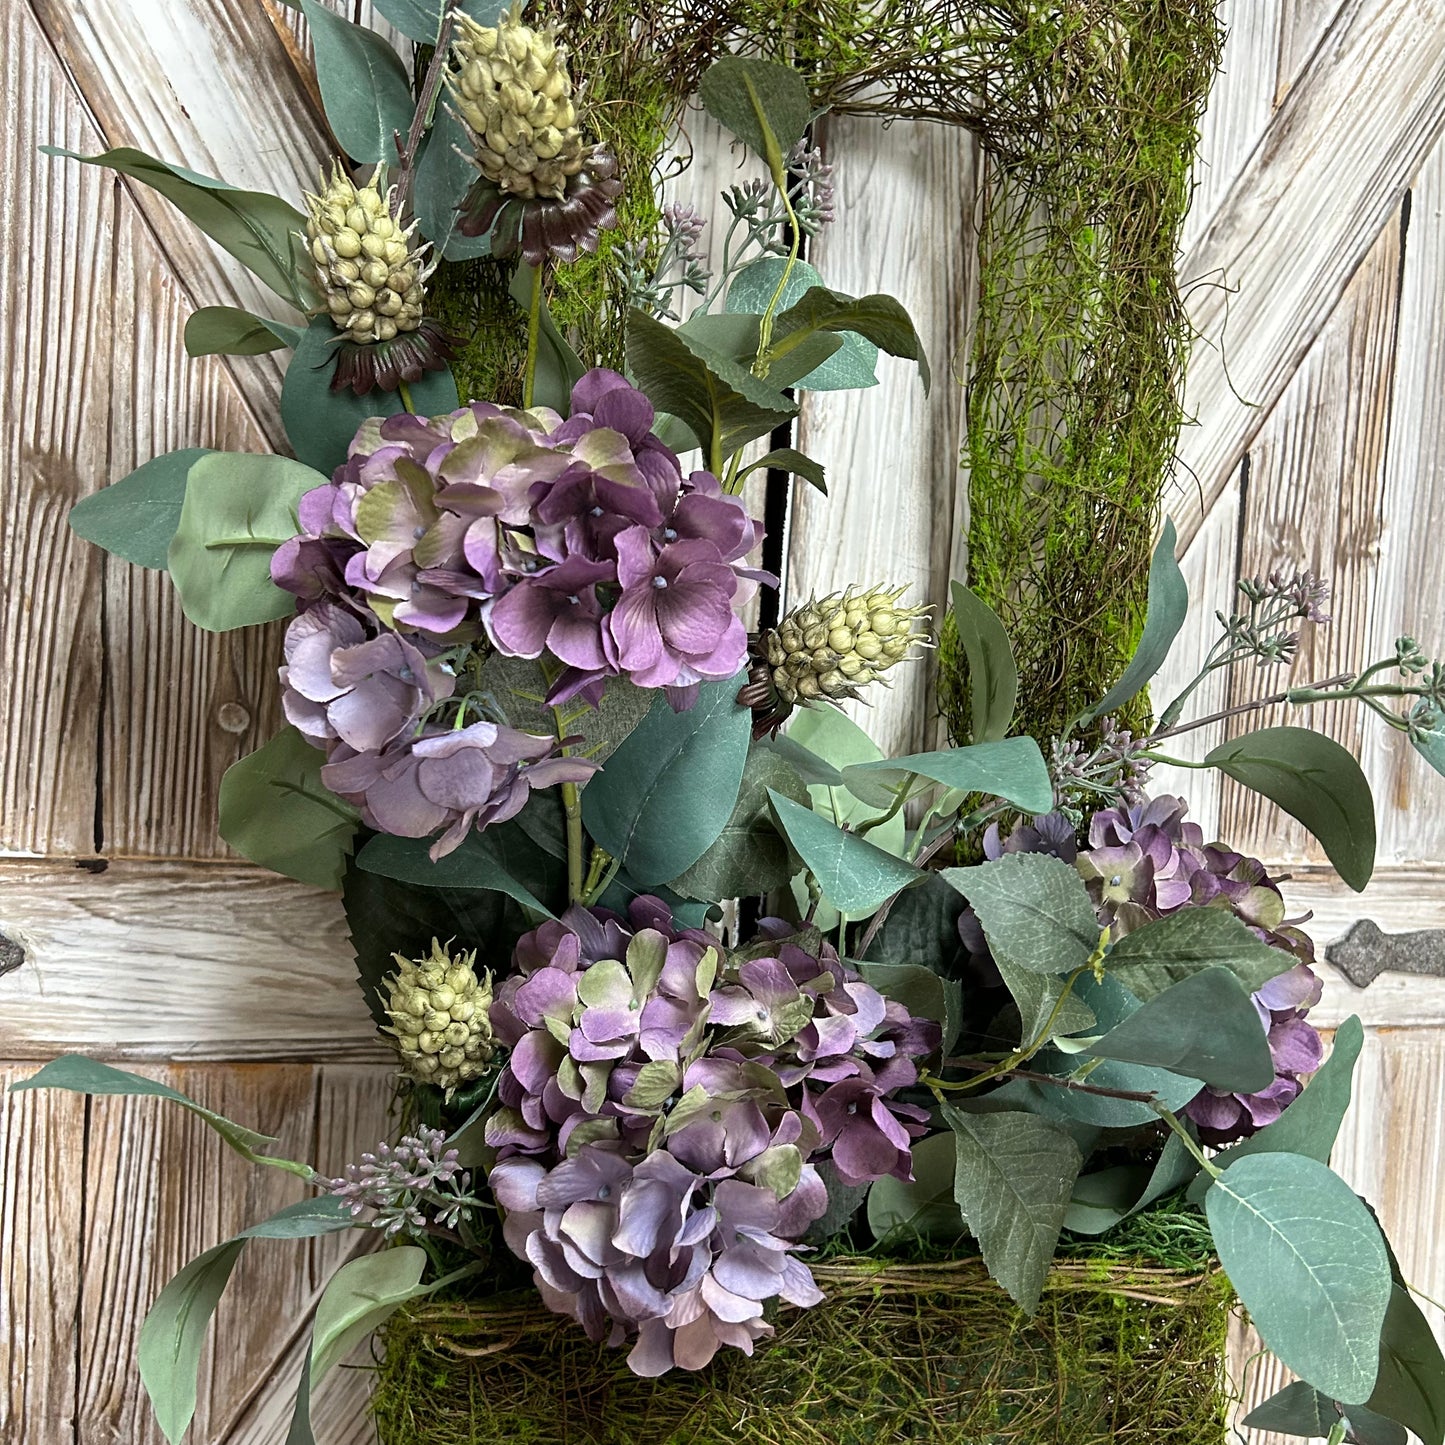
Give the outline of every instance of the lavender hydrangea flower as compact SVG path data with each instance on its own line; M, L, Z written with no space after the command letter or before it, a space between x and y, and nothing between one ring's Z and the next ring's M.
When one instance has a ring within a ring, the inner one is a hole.
M574 909L519 941L512 974L497 990L490 1016L497 1039L511 1048L486 1138L498 1157L489 1177L511 1249L530 1264L548 1306L578 1320L595 1339L632 1344L628 1364L641 1376L703 1367L723 1345L746 1351L772 1331L763 1314L771 1299L807 1307L823 1298L799 1253L801 1236L827 1208L827 1190L816 1166L827 1157L849 1183L911 1174L911 1141L925 1129L926 1112L895 1098L918 1079L918 1062L939 1045L939 1029L876 992L825 947L819 957L765 929L771 955L731 963L707 933L678 928L658 899L640 898L626 919L601 909Z

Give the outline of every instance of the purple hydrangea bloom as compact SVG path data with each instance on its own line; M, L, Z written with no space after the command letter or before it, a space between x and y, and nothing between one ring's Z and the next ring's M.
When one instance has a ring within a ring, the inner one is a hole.
M774 1298L805 1307L823 1298L799 1254L801 1237L827 1207L827 1190L816 1166L829 1156L848 1183L911 1175L911 1141L925 1130L926 1112L894 1097L918 1079L918 1061L939 1046L939 1029L873 990L826 946L818 957L770 932L771 956L729 961L708 933L678 928L658 899L639 898L626 919L605 910L574 908L518 942L513 973L497 990L490 1017L498 1039L512 1049L486 1135L498 1158L489 1176L511 1250L530 1263L548 1306L580 1321L594 1339L632 1343L629 1364L640 1375L703 1367L723 1345L750 1351L771 1329L763 1313Z

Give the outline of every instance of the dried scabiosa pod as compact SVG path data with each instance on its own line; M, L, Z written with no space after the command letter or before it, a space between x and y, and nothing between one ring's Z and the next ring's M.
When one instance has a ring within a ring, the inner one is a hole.
M447 75L448 90L475 146L474 162L481 174L460 208L459 230L466 235L492 234L492 253L498 257L520 252L528 264L539 265L550 255L564 261L574 260L580 251L596 251L599 233L616 225L615 201L621 190L615 158L605 149L585 143L564 50L553 24L537 30L523 22L518 4L494 26L483 26L466 14L457 14L452 53L456 68Z
M341 334L333 390L349 387L359 396L375 389L395 390L400 383L418 381L426 371L443 369L452 347L444 330L424 314L425 282L436 264L427 257L428 245L411 246L415 226L405 227L399 215L397 191L384 189L384 167L377 167L368 183L357 186L338 164L316 194L307 194L306 242L330 317Z

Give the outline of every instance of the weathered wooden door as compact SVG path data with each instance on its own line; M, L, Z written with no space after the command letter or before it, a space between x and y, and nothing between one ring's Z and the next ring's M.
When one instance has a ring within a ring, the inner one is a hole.
M219 775L275 727L274 636L206 636L186 624L162 579L105 558L67 535L71 503L161 450L200 443L242 449L276 446L279 367L270 359L187 361L180 339L186 314L203 303L265 308L265 296L150 192L35 152L45 142L90 153L126 143L232 181L295 196L328 150L299 24L279 0L13 0L0 11L6 57L0 240L7 290L0 572L0 1083L71 1047L156 1072L331 1171L386 1132L390 1071L356 992L337 901L236 863L213 832ZM1200 420L1181 448L1195 474L1175 498L1193 590L1207 617L1239 572L1303 554L1335 579L1342 621L1317 667L1407 629L1445 651L1445 564L1427 529L1444 507L1445 149L1445 8L1436 0L1234 0L1228 68L1213 103L1185 277L1226 281L1231 293L1201 287L1194 298L1204 332L1190 380ZM248 1171L191 1121L142 1102L28 1094L0 1101L0 1434L3 1445L158 1445L134 1376L134 1333L150 1297L185 1259L282 1203L289 1185ZM887 577L941 602L960 566L962 389L940 383L927 403L901 366L863 397L809 404L804 441L836 478L831 501L799 495L789 523L787 596ZM845 216L814 257L835 286L895 291L916 315L938 373L961 372L975 272L970 240L977 148L963 132L845 120L828 130ZM1440 1098L1445 1078L1445 983L1387 975L1362 994L1332 982L1329 1016L1360 1010L1372 1028L1346 1164L1387 1216L1415 1282L1445 1293ZM1206 817L1272 862L1290 862L1322 942L1367 913L1389 930L1445 925L1445 809L1405 753L1344 717L1339 735L1362 746L1380 795L1384 868L1365 900L1346 894L1299 837L1227 792L1201 801ZM303 1336L295 1325L345 1240L254 1249L221 1308L193 1438L216 1445L273 1445L281 1439ZM921 669L866 716L885 748L916 748L934 736ZM316 1423L327 1445L367 1439L364 1370L334 1376ZM709 197L732 162L708 146L683 188Z

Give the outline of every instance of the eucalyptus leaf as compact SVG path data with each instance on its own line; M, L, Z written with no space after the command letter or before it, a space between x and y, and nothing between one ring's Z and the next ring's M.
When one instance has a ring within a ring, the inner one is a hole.
M754 746L772 751L790 765L810 788L842 789L844 785L841 771L790 735L779 734L769 739L765 738L756 742Z
M1106 958L1107 971L1141 1000L1146 1000L1205 968L1226 968L1250 994L1295 965L1293 957L1263 942L1237 916L1220 908L1187 908L1129 931L1113 944Z
M479 175L470 158L473 148L468 132L444 99L437 107L434 123L426 134L416 168L413 191L415 212L421 234L434 245L434 253L451 262L485 257L491 254L491 235L466 236L458 229L461 218L458 208ZM412 0L393 0L396 5L407 5Z
M1263 1090L1275 1080L1275 1070L1266 1032L1253 1001L1235 976L1225 968L1212 967L1193 974L1150 999L1111 1030L1088 1045L1087 1052L1093 1056L1164 1069L1221 1089L1247 1094Z
M1426 1445L1441 1445L1445 1440L1445 1357L1427 1319L1399 1279L1393 1281L1381 1338L1379 1368L1376 1383L1366 1403L1369 1411L1408 1427ZM1346 1405L1345 1410L1353 1425L1359 1416L1359 1407Z
M1034 1114L1015 1112L973 1113L943 1104L942 1115L956 1136L957 1160L955 1188L957 1202L979 1246L990 1275L1030 1314L1036 1309L1051 1266L1066 1211L1083 1158L1077 1146L1065 1131Z
M127 146L89 157L56 147L41 146L43 152L115 170L158 191L201 230L285 300L304 312L316 303L315 289L310 277L309 257L298 256L306 218L294 207L274 195L238 189L225 182L155 158Z
M423 887L463 890L491 890L500 892L540 914L552 917L552 908L509 871L493 836L494 829L470 833L456 849L434 862L429 855L429 840L377 834L357 853L357 866L365 871Z
M958 581L951 584L952 613L968 668L972 739L974 743L992 742L1005 738L1012 723L1017 700L1018 674L1007 632L997 614L976 594Z
M940 1056L947 1058L962 1032L963 1016L962 986L956 981L943 978L926 964L917 962L879 962L855 961L854 965L864 980L889 998L903 1004L914 1017L929 1019L939 1024L942 1030Z
M309 1180L312 1173L310 1166L260 1152L277 1140L240 1125L199 1104L170 1086L79 1055L67 1054L47 1063L31 1077L10 1086L10 1093L39 1088L58 1088L91 1095L122 1096L154 1096L177 1103L207 1124L234 1150L250 1163L275 1167Z
M1200 1166L1178 1135L1170 1131L1163 1150L1152 1166L1121 1165L1079 1177L1065 1220L1065 1228L1077 1233L1089 1235L1101 1234L1152 1203L1179 1189L1197 1174Z
M1237 1160L1217 1179L1205 1197L1205 1208L1221 1263L1265 1344L1296 1374L1336 1400L1368 1399L1377 1381L1381 1337L1392 1288L1389 1260L1379 1228L1362 1202L1324 1163L1298 1154L1261 1153Z
M911 773L965 793L979 793L1003 799L1026 813L1047 812L1053 805L1053 784L1038 744L1029 736L1011 738L850 766L844 770L844 781L853 793L876 807L891 804L895 790Z
M773 790L768 791L779 826L818 883L826 900L843 915L862 918L876 910L885 899L902 889L922 881L923 874L911 864L896 857L853 832L844 831L824 817Z
M326 755L307 741L295 728L288 725L260 748L233 764L222 777L219 796L219 830L223 839L248 860L315 887L339 890L359 822L359 811L329 791L319 779Z
M912 1150L912 1180L901 1181L888 1175L876 1180L867 1192L867 1220L874 1237L881 1242L920 1237L940 1242L958 1241L968 1233L955 1198L957 1139L951 1129L914 1143Z
M772 450L751 464L741 469L738 477L745 478L756 470L777 471L802 478L823 494L827 495L826 475L824 466L796 449L784 447Z
M626 351L628 365L639 386L658 409L674 415L692 431L708 465L714 470L749 442L772 431L797 413L797 404L752 374L747 368L634 308L628 314Z
M156 457L117 481L78 502L69 512L69 524L76 534L130 563L157 570L166 570L168 549L179 522L189 471L196 460L214 453L208 448L185 448Z
M788 845L774 824L768 794L773 788L801 805L808 802L807 788L795 770L775 752L755 744L749 749L737 802L720 835L691 867L670 882L670 886L684 896L711 901L761 894L787 884L795 867Z
M1415 750L1438 774L1445 776L1445 724L1445 720L1438 711L1431 709L1424 716L1422 726L1418 720L1417 725L1409 734L1410 741Z
M1018 967L1039 973L1066 974L1085 964L1098 946L1100 930L1089 895L1077 872L1070 865L1048 855L1018 853L972 867L941 870L943 877L963 894L974 909L996 956L1003 956Z
M225 631L288 616L295 610L296 598L272 582L270 564L275 549L298 533L297 509L302 494L324 483L326 479L301 463L280 456L213 452L198 458L191 466L176 531L168 547L167 564L187 619L208 631Z
M1177 537L1172 520L1166 519L1152 559L1148 582L1146 619L1139 643L1132 659L1119 680L1095 706L1082 715L1081 721L1086 722L1115 711L1140 693L1163 665L1184 623L1188 609L1188 589L1175 557Z
M738 801L751 730L751 714L735 700L744 676L728 680L702 684L696 704L690 710L675 714L662 694L658 694L646 716L589 782L583 793L583 817L589 834L641 885L666 882L693 865L720 835Z
M835 354L812 369L787 382L803 392L862 389L878 385L876 366L880 349L866 337L849 330L842 335ZM726 313L763 315L767 310L789 265L785 257L763 257L742 268L730 284L724 304ZM779 299L777 310L783 312L801 300L812 288L824 286L821 275L807 261L795 261ZM782 379L769 369L768 379L776 385ZM757 332L753 331L752 354L756 354Z
M657 899L667 906L678 928L701 928L721 913L714 902L685 899L663 884L643 885L630 878L625 871L619 871L597 901L597 906L626 916L632 901L643 896Z
M1364 890L1373 871L1376 845L1374 805L1369 783L1354 756L1331 738L1308 729L1288 725L1261 729L1227 741L1211 751L1203 761L1272 801L1314 834L1342 879L1357 892Z
M561 333L544 301L540 309L537 361L535 374L533 405L550 407L565 417L570 413L572 389L588 369ZM535 268L523 261L515 268L510 289L511 297L525 313L529 310Z
M301 7L311 30L317 78L328 123L340 147L356 162L396 164L399 159L395 137L407 135L415 108L408 74L397 52L378 33L351 22L316 0L301 0Z
M188 356L195 357L216 354L251 356L298 345L306 327L275 321L231 306L211 306L198 309L187 320L184 333L184 343Z
M328 1283L317 1306L310 1355L312 1388L359 1343L404 1302L426 1291L417 1288L428 1261L426 1251L415 1245L400 1245L343 1263Z
M1327 1164L1352 1097L1353 1072L1364 1042L1363 1028L1358 1016L1350 1016L1337 1027L1329 1056L1277 1120L1216 1156L1219 1167L1226 1168L1239 1158L1258 1153L1277 1152L1303 1155ZM1191 1202L1198 1202L1211 1185L1214 1176L1202 1173L1190 1191Z
M932 382L924 348L908 312L895 298L880 293L854 298L818 284L808 289L799 300L778 316L765 362L775 355L781 356L819 331L857 334L893 356L916 361L926 396Z
M714 62L703 74L697 92L707 112L747 145L759 157L769 161L771 151L785 155L803 136L812 116L812 103L807 84L801 74L790 66L755 57L727 55Z
M399 391L373 391L359 398L349 389L331 390L340 335L327 313L313 319L290 360L283 382L280 410L287 437L299 460L328 476L346 460L348 448L363 422L375 416L395 415L407 409ZM455 381L450 370L432 371L408 386L412 404L419 415L432 416L453 412L460 406Z

